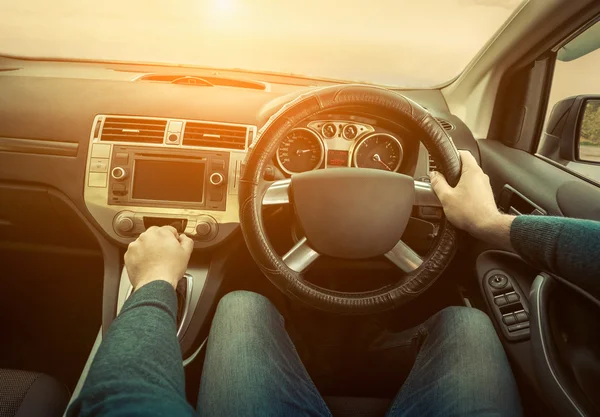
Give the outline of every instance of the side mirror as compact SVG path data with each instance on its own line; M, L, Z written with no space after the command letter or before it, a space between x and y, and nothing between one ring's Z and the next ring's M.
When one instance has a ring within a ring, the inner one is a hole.
M586 100L579 122L578 159L582 161L589 162L600 163L600 98Z
M586 162L600 163L600 95L580 95L561 100L555 104L545 127L538 153L560 163L566 164L567 162L580 160Z

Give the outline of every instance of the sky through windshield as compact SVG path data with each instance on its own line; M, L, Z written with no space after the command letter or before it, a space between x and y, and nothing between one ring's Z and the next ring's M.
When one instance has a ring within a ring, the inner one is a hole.
M406 87L426 87L444 83L459 74L477 52L502 25L522 1L518 0L350 0L343 1L304 0L293 3L285 0L108 0L90 2L85 0L3 0L0 5L3 23L0 27L0 54L28 56L147 62L158 62L288 73Z

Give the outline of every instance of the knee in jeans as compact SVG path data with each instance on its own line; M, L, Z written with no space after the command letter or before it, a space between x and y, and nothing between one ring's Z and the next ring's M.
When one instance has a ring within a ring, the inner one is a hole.
M448 307L436 314L432 319L437 323L443 326L444 329L455 334L459 334L463 337L471 337L480 338L484 334L495 331L488 315L480 310L473 308L452 306L454 307Z
M267 298L259 294L247 291L235 291L227 294L221 298L216 311L215 319L230 321L239 326L249 325L253 322L263 323L269 314L279 314L275 308Z

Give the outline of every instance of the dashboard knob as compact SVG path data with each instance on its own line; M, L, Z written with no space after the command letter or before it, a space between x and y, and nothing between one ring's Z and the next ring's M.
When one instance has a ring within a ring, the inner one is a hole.
M114 167L111 172L111 177L116 180L124 180L127 176L127 172L124 168L120 167Z
M202 222L198 222L196 226L196 230L197 236L202 237L208 236L212 231L212 224L206 221L200 221Z
M125 234L134 230L134 222L133 217L131 213L120 213L115 219L114 223L114 227L117 232L121 234Z
M217 172L210 174L209 180L212 185L218 186L222 184L224 180L224 178L222 174Z

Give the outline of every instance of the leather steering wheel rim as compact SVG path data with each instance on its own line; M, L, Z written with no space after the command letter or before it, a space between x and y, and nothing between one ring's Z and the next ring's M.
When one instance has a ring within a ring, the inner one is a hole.
M270 244L264 229L262 215L263 206L262 201L266 188L263 178L265 168L269 164L281 141L297 123L317 113L351 107L365 108L368 113L375 115L385 114L388 119L395 120L407 127L423 142L451 186L455 186L460 179L461 163L459 154L451 139L431 114L424 108L402 95L386 89L364 85L336 85L311 91L298 97L285 105L269 119L260 131L247 156L239 188L241 229L250 253L262 271L275 286L290 298L299 300L317 309L340 314L370 314L393 309L415 298L429 287L442 273L453 258L457 244L457 231L442 215L437 236L432 249L419 267L401 278L398 282L375 290L356 293L339 292L320 287L303 279L303 273L290 269Z

